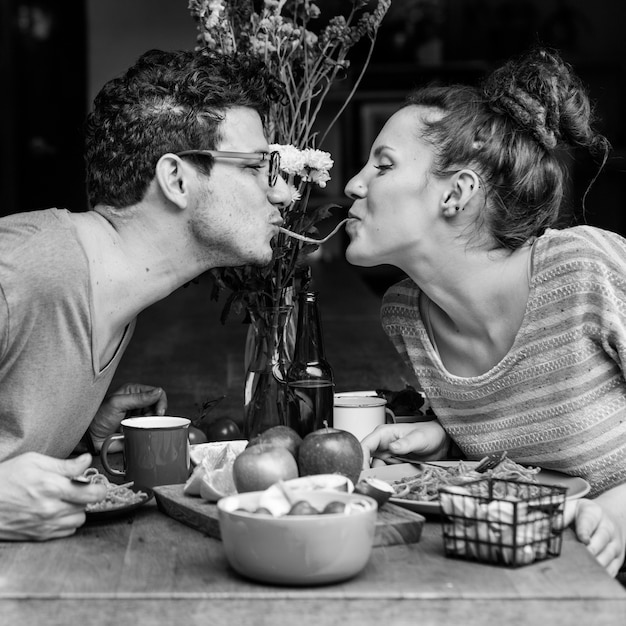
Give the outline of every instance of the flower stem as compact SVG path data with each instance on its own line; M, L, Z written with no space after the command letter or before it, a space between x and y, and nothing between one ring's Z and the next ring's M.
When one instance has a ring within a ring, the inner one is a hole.
M333 118L326 129L321 138L318 145L322 145L329 132L342 114L352 99L361 82L364 75L369 65L373 52L376 39L375 34L371 39L370 45L366 59L356 80L350 92L339 110Z

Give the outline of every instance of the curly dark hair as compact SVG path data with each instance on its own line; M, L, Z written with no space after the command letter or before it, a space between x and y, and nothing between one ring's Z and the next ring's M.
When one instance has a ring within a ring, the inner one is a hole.
M535 49L495 70L478 89L462 85L430 86L416 90L409 97L406 104L421 106L435 110L439 114L423 116L424 137L433 147L435 153L434 176L444 176L465 167L473 169L480 178L486 194L486 204L481 216L498 246L513 250L557 223L563 197L567 172L563 162L563 151L582 146L605 163L610 147L608 140L593 129L594 117L588 96L581 82L555 51Z
M219 129L227 109L240 106L253 108L265 119L271 101L281 101L281 85L270 75L262 62L249 56L239 55L226 56L207 51L167 51L151 50L142 55L135 64L121 76L108 82L95 98L93 111L86 120L85 152L88 198L91 206L103 204L119 209L141 201L153 177L157 161L165 153L193 149L214 149L220 140ZM197 159L197 166L209 174L211 165L210 159Z

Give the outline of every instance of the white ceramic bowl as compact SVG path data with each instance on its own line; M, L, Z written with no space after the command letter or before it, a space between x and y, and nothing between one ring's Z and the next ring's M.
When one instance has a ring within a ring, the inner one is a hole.
M329 583L347 579L359 573L367 564L372 550L377 512L377 502L370 497L334 491L315 491L302 494L316 509L321 510L330 502L339 501L347 503L359 501L365 503L362 509L351 513L273 517L269 515L246 512L256 510L261 492L252 492L225 497L217 503L221 535L228 561L238 573L261 582L292 585L313 585Z

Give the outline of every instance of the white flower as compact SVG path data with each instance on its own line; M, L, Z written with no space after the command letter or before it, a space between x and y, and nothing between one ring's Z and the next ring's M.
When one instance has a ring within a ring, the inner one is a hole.
M223 0L210 0L207 7L211 14L206 18L205 27L209 30L215 28L219 25L222 16L224 12L224 7Z
M327 183L331 178L327 170L311 170L307 175L303 176L303 180L312 182L317 184L321 188L325 188Z
M290 144L286 145L280 144L271 144L269 147L270 151L278 151L281 158L281 162L280 167L281 171L290 176L299 176L303 182L313 182L323 189L330 178L329 171L333 166L334 162L329 152L309 148L301 150Z
M308 148L303 151L305 162L304 164L305 170L302 175L303 181L312 182L322 188L326 187L326 183L330 180L329 170L333 167L334 162L329 153L324 151Z
M264 10L271 13L278 14L281 12L286 0L264 0Z
M305 158L304 151L302 151L290 144L285 145L281 144L272 144L270 147L270 151L278 151L281 159L280 169L287 174L292 175L301 175L302 172L305 166Z
M290 194L290 204L292 204L300 200L302 196L300 192L298 190L294 185L288 185L288 189Z
M305 166L311 169L320 170L329 170L334 166L334 162L329 153L321 150L308 148L303 150L305 163Z

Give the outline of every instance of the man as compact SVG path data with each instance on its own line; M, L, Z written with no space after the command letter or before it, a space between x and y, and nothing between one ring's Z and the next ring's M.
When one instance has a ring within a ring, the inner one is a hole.
M75 214L56 209L13 215L0 219L0 460L0 539L44 539L71 534L84 520L84 505L104 497L102 485L76 486L68 478L81 472L92 462L89 455L66 460L87 429L96 449L131 409L146 409L163 414L168 404L162 390L143 385L126 385L102 402L120 359L132 335L137 314L206 270L219 266L269 263L272 255L271 240L282 220L278 207L289 202L288 187L278 174L278 156L269 154L262 123L273 83L259 62L243 58L208 56L199 53L150 51L122 76L109 82L97 96L86 126L87 185L91 211Z

